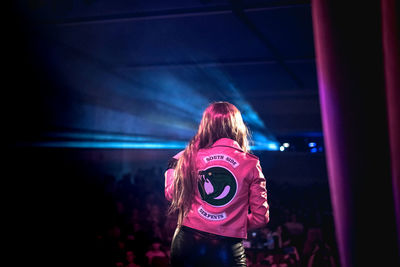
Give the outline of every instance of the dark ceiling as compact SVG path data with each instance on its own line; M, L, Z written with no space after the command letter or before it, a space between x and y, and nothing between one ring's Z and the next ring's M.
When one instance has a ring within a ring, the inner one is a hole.
M281 141L287 137L322 136L318 94L311 15L310 1L247 1L185 0L129 1L83 0L78 1L20 1L19 12L24 30L28 37L29 51L48 88L41 93L42 108L41 112L46 114L46 128L75 129L90 131L159 136L178 139L184 139L192 135L203 109L210 101L225 100L233 102L241 109L250 126L267 136L274 136Z

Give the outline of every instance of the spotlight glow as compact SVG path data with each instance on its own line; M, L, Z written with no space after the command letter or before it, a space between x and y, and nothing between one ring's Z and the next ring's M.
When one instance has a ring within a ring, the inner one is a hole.
M285 142L284 144L283 142L283 147L287 148L291 145L289 143Z
M52 118L49 124L57 129L80 129L75 132L68 132L50 133L42 139L36 140L30 145L52 147L101 148L136 149L183 149L188 140L196 133L203 111L209 103L216 101L227 101L235 104L242 113L245 122L253 133L251 149L275 151L279 150L279 144L273 134L268 131L265 123L258 114L253 106L247 101L242 93L247 88L239 88L231 81L230 76L217 67L205 68L198 66L185 67L178 70L174 68L142 69L128 68L116 69L106 62L81 53L77 53L72 47L66 46L61 42L53 47L49 56L57 67L53 70L62 77L68 92L64 106L51 103Z
M316 147L317 144L315 142L311 142L307 145L311 148Z

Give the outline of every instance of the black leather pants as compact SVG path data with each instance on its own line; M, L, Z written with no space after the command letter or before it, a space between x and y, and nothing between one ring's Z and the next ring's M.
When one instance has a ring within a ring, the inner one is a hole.
M242 267L246 266L246 260L245 251L242 243L242 239L225 237L204 232L184 226L176 229L171 246L171 267L234 267L238 266Z

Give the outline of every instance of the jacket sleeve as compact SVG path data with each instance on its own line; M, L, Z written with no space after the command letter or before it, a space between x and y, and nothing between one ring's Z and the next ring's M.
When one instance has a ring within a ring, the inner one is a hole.
M169 201L173 200L172 199L173 189L173 185L175 169L177 163L179 158L183 152L182 150L181 152L176 155L169 160L168 166L165 172L165 189L164 194L165 192L165 198Z
M253 170L253 177L250 186L249 200L250 212L247 216L247 221L248 229L253 229L261 227L265 225L269 222L269 206L267 200L266 180L262 172L261 166L259 160Z

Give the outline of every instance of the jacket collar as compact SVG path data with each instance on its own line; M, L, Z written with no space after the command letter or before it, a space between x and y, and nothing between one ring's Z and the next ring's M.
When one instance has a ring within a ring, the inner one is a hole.
M240 146L236 141L228 138L221 138L214 142L214 144L210 147L223 146L228 146L233 148L238 149L242 151L241 147Z

